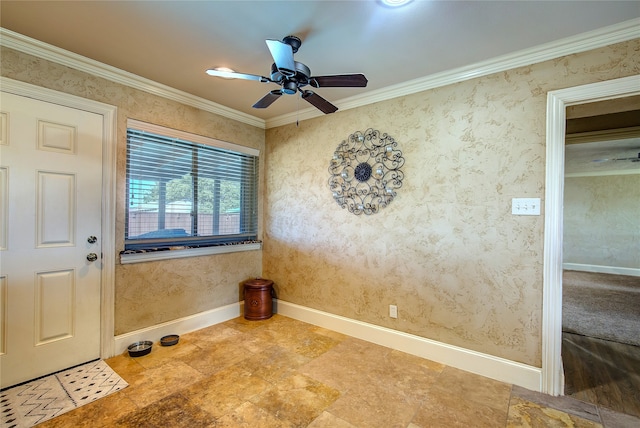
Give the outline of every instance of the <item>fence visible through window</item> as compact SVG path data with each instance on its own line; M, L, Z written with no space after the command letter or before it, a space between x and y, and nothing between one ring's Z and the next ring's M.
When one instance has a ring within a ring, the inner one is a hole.
M128 229L131 238L158 231L158 212L130 211ZM184 236L192 235L192 222L191 215L187 213L165 213L165 230L184 230ZM218 216L218 234L222 235L235 234L240 233L240 215L236 213L234 214L223 214ZM214 231L213 214L198 214L198 231L204 235L212 235Z
M127 132L127 190L125 232L125 249L165 248L175 246L200 246L246 242L257 238L258 202L258 150L140 122L129 120Z

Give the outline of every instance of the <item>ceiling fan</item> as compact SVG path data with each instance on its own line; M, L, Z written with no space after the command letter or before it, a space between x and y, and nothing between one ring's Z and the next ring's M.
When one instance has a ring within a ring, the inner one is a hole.
M618 158L612 160L617 161L627 161L636 162L640 162L640 152L639 152L637 157Z
M254 104L252 108L267 108L283 94L292 95L300 92L302 98L326 114L336 112L338 108L322 97L314 92L304 88L309 85L315 88L332 87L366 87L368 81L363 74L349 74L318 76L311 76L311 71L306 65L294 60L294 55L302 44L300 38L292 35L285 37L282 41L274 40L265 40L274 61L271 67L270 77L212 69L207 70L207 74L214 76L259 81L265 83L275 83L281 86L280 90L272 90Z

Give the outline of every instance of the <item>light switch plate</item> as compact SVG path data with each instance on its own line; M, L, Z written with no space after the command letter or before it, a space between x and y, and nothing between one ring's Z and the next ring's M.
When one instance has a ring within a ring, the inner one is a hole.
M540 198L512 198L512 215L540 215L540 206L541 202Z

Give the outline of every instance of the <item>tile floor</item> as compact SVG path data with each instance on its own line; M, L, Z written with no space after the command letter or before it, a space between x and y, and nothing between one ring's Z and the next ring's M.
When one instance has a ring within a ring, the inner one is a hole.
M148 356L130 358L126 353L106 361L131 385L123 390L44 423L39 427L287 427L338 428L371 427L389 428L468 427L640 427L640 419L616 413L567 397L550 397L337 333L276 314L270 320L248 321L238 318L182 336L177 346L163 347L156 344Z

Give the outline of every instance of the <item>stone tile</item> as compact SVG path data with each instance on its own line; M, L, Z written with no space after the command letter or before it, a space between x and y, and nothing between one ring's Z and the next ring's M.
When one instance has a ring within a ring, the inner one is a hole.
M346 421L337 417L330 413L325 411L319 416L310 424L309 423L308 428L359 428Z
M339 342L341 342L349 338L347 335L318 326L314 326L313 331L318 334L329 337Z
M218 372L213 375L195 383L182 391L182 394L188 398L192 404L197 405L216 417L220 417L230 412L241 405L246 401L261 393L265 392L271 385L260 377L254 375L247 371L237 367L233 366Z
M335 346L330 350L300 368L300 371L344 393L356 385L368 385L372 383L370 373L386 367L387 359L390 349L354 338L349 338Z
M399 366L404 363L417 365L434 372L440 373L445 369L446 365L430 360L410 354L401 351L395 350L391 350L390 355L394 364Z
M308 329L312 329L316 327L309 323L304 322L296 319L283 316L279 314L275 314L267 321L269 322L265 323L268 328L283 329L297 329L301 328Z
M181 360L200 372L205 375L210 375L233 365L252 355L249 353L233 339L226 339L219 342L214 346L209 346L187 355L182 356Z
M204 344L214 344L229 339L236 339L244 334L238 330L233 328L226 323L221 323L188 333L184 334L180 337L180 342L183 341L201 346Z
M234 319L229 321L189 333L183 336L192 343L203 349L225 343L233 342L237 346L241 346L250 352L255 353L260 352L264 349L273 345L273 341L263 339L257 336L269 325L270 320L264 321L249 321L241 319Z
M245 402L233 411L218 419L212 427L219 428L293 428L296 426L289 422L281 420L265 410L249 402Z
M291 321L300 322L295 320L281 316L275 313L271 318L264 320L247 320L242 316L235 318L224 323L228 327L233 328L242 332L255 332L256 329L261 329L267 326L272 326L276 324L283 323L287 323Z
M396 394L382 387L373 384L367 386L351 388L339 398L326 410L333 415L357 427L386 428L406 427L420 406L420 402L403 394Z
M509 428L522 427L547 427L551 426L556 427L591 428L602 427L599 423L589 420L564 412L537 404L518 397L513 397L510 404L508 418L506 426Z
M640 427L640 418L631 415L619 413L605 408L599 408L599 412L602 420L602 425L606 428L621 428Z
M202 379L203 374L186 364L180 361L174 361L161 366L145 370L139 374L134 383L130 382L130 386L121 391L125 395L135 403L139 407L143 407L174 393Z
M96 428L109 427L113 426L116 420L130 413L135 412L139 407L134 403L120 391L90 403L38 425L39 428L64 428L68 427L89 428Z
M296 332L291 332L286 335L275 335L274 342L283 347L310 358L316 358L339 344L341 342L328 336L318 334L311 330L303 330Z
M340 396L339 392L321 383L301 374L297 373L278 382L271 388L264 393L256 396L249 401L276 416L280 420L291 422L295 426L305 427L315 419Z
M558 396L556 397L533 391L517 386L513 386L512 391L512 397L517 397L535 403L544 407L549 407L589 420L596 422L600 422L597 406L576 399L572 397L564 396Z
M295 373L300 366L310 361L310 359L294 352L285 349L279 346L275 345L262 352L251 356L238 363L238 367L259 376L269 382L274 383Z
M511 392L512 385L468 372L447 366L443 370L437 380L437 387L442 390L447 391L466 401L472 401L476 403L488 406L501 411L505 411L507 409Z
M444 365L421 358L402 352L394 350L384 356L384 363L380 365L368 366L367 378L373 383L378 385L382 388L395 390L402 393L419 399L423 398L444 369Z
M494 405L490 405L489 403L471 400L460 394L460 388L455 388L450 389L438 383L429 391L427 396L411 421L414 425L421 428L456 427L492 428L504 426L508 412L508 397L501 409Z
M158 401L135 412L129 414L117 420L114 426L123 427L146 427L150 428L187 427L206 427L215 426L215 418L192 403L180 393L176 393L166 397Z
M202 350L199 347L187 340L180 340L179 343L173 346L161 346L159 342L154 343L151 353L145 356L132 358L140 365L147 369L157 367L167 363L190 355L197 354Z
M276 318L276 322L266 326L265 328L280 336L284 336L295 337L300 335L311 334L315 335L318 327L312 324L306 323L298 320L292 319L290 321L283 317L280 316ZM285 320L288 322L283 322Z
M553 397L493 380L278 315L267 320L251 321L238 318L182 336L176 347L161 347L156 343L150 355L132 359L126 352L105 361L130 384L126 389L57 417L40 425L46 428L74 426L83 427L138 426L249 427L302 427L321 428L388 427L419 428L468 426L477 427L596 427L619 428L640 426L640 420L567 397Z
M263 337L259 337L255 335L244 334L241 340L238 344L249 353L256 354L263 352L274 345L273 341L270 340Z
M129 384L135 383L135 379L142 375L145 368L137 362L135 358L130 358L126 352L122 354L105 360L105 361L113 370Z

